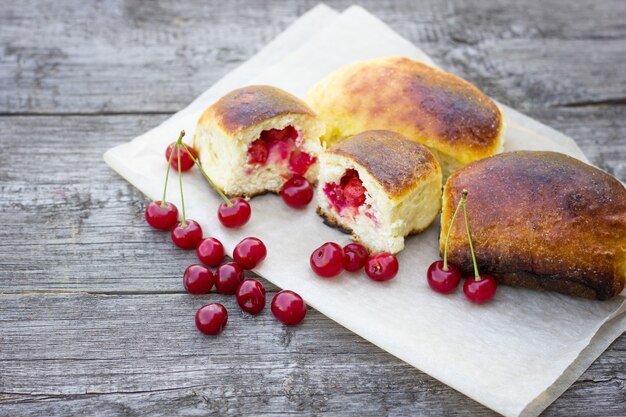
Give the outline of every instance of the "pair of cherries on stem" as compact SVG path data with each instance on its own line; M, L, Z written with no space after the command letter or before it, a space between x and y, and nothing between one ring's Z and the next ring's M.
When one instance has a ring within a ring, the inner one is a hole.
M191 154L196 152L184 146L182 142L185 132L181 131L178 139L174 144L170 145L166 151L166 157L168 161L168 166L166 174L162 201L151 202L146 209L145 216L148 223L155 228L162 230L171 230L171 238L175 245L184 249L191 249L195 248L202 238L202 230L200 226L197 222L186 217L181 174L183 170L189 170L193 165L189 163L189 159L195 157ZM175 167L178 172L182 206L182 220L178 222L178 208L173 204L166 201L166 194L170 169L171 167Z
M251 215L250 203L241 198L229 199L214 183L199 163L196 151L182 142L185 132L181 131L179 138L166 149L166 159L168 163L162 201L153 201L147 206L145 214L146 221L153 227L160 230L171 230L171 236L174 243L179 247L185 249L194 249L202 239L202 229L196 221L186 218L181 171L187 171L196 164L209 183L224 201L218 208L218 220L226 227L233 228L242 226L247 223ZM182 208L182 220L178 223L178 208L173 204L166 201L166 194L170 169L172 167L178 171Z
M460 209L462 206L466 229L474 270L474 277L469 277L464 281L463 290L465 295L469 301L479 304L485 303L494 297L497 289L497 282L492 276L485 274L480 274L478 268L475 254L471 237L467 213L467 197L468 191L464 189L460 200L456 208L450 223L444 248L444 256L443 261L437 261L431 264L427 272L427 279L430 286L435 291L446 294L454 291L459 284L462 278L462 272L458 267L447 262L447 258L448 244L453 224Z

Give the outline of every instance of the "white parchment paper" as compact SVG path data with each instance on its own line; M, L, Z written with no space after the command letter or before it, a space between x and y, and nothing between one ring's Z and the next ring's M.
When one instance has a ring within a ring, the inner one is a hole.
M199 221L206 235L221 239L229 253L239 240L247 236L258 236L268 246L268 259L255 271L280 287L295 290L314 308L376 345L505 416L537 415L565 390L626 328L625 299L621 296L606 303L501 286L494 301L480 307L467 302L460 290L447 297L429 290L425 277L427 266L438 257L438 223L419 235L407 239L406 249L399 255L400 273L394 280L384 283L373 282L361 273L345 273L334 279L322 279L311 273L308 263L309 254L325 241L348 242L346 235L323 225L312 206L303 211L289 209L273 194L252 199L253 216L248 225L238 230L225 229L218 222L215 212L220 201L196 169L183 175L188 217ZM257 83L276 85L300 96L326 74L352 61L392 55L402 55L434 65L424 53L360 7L352 7L340 14L321 4L304 15L255 56L211 87L189 106L156 128L105 153L105 161L116 171L152 199L160 199L166 167L163 150L185 128L190 139L201 111L230 89ZM560 151L585 161L585 156L572 139L503 105L506 118L506 150L524 149ZM181 207L174 174L169 187L168 199Z

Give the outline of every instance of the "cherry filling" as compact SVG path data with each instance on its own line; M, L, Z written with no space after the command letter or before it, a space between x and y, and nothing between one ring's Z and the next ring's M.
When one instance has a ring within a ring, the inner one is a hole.
M308 168L316 162L317 158L312 156L307 153L300 150L296 143L299 133L293 126L289 126L281 130L277 129L271 129L261 132L260 138L254 141L249 145L247 162L251 165L265 166L269 163L276 165L282 164L286 165L290 173L298 175L303 175L307 172Z
M360 179L357 171L353 169L348 169L338 183L326 183L323 190L331 204L340 215L347 215L354 218L358 212L358 209L365 204L366 196L366 190ZM371 214L366 211L366 215L371 218Z
M259 139L250 144L248 151L248 164L264 164L267 160L269 153L267 144L263 140Z
M310 166L315 162L317 158L313 157L307 153L299 150L300 149L296 149L291 152L289 160L289 167L290 171L298 175L304 175L307 171Z

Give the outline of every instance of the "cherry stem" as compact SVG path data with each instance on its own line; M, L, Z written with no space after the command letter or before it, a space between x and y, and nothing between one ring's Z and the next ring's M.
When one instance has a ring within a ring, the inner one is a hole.
M185 205L184 201L183 188L182 180L181 165L181 160L180 151L182 142L182 138L186 132L182 131L176 144L176 148L178 156L178 169L179 183L181 199L182 211L182 218L181 227L187 227L186 218Z
M168 183L168 179L171 166L172 159L174 154L173 150L170 154L168 162L168 166L166 172L165 182L164 186L163 197L161 201L160 208L164 208L166 204L166 192ZM184 135L184 131L182 131L180 135L178 140L180 141Z
M209 183L213 189L217 192L227 205L229 207L233 206L233 203L231 201L222 191L211 179L202 167L200 163L193 155L189 149L185 144L181 142L183 147L186 149L189 155L200 170L205 178Z
M467 204L466 199L468 192L465 188L462 192L462 197L461 201L463 206L464 217L469 244L473 263L475 278L476 281L480 281L481 279L478 268L475 254L471 237L467 213Z
M449 227L447 234L444 248L443 269L443 270L447 271L448 269L447 257L448 245L451 232L453 226L457 215L465 199L465 195L462 195L461 199L457 205L457 206L450 222Z

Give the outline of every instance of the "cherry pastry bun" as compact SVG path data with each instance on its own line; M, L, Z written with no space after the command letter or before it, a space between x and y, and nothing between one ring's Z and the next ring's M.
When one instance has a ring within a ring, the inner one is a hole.
M500 283L540 290L551 290L575 296L605 300L617 295L623 290L626 277L626 188L617 179L598 169L568 156L556 152L518 151L505 153L472 163L456 172L448 180L444 188L440 243L442 252L452 216L464 188L468 190L467 207L474 249L480 271L494 276ZM471 275L473 268L465 227L462 218L457 217L449 236L448 261L462 269L464 274Z
M331 144L363 131L373 129L386 129L394 131L428 147L436 156L442 168L444 180L454 171L470 162L499 153L503 147L503 117L497 105L473 85L456 76L413 60L399 57L389 57L350 64L332 73L315 85L307 95L306 100L327 125L322 141Z
M352 234L352 239L364 245L372 252L386 252L397 253L403 249L405 236L423 231L435 220L441 207L442 174L440 166L433 154L425 147L397 133L384 130L363 132L335 144L320 155L320 166L317 194L317 211L328 223Z
M317 156L322 150L320 138L324 131L324 124L302 100L276 87L257 85L237 89L225 95L204 111L198 122L194 137L194 147L198 152L201 164L213 181L229 196L252 196L268 192L279 192L284 183L293 175L302 175L314 184L317 176Z

